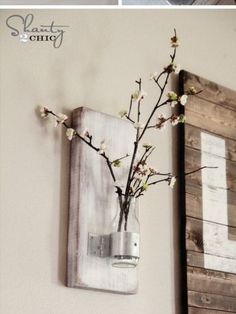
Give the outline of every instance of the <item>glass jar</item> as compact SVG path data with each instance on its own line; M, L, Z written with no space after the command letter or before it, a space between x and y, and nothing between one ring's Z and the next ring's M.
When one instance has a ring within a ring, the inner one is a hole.
M127 268L132 268L137 266L139 260L140 232L140 226L138 218L138 199L130 196L127 198L124 196L119 195L117 199L117 211L115 216L112 221L111 240L111 252L112 264L114 267Z

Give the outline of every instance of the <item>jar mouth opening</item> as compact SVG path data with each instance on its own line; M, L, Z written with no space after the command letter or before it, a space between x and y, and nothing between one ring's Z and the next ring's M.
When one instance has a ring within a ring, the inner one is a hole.
M113 267L120 268L136 268L137 266L137 264L126 263L122 262L124 263L116 263L116 262L112 264Z
M116 255L115 257L114 255L115 260L113 261L112 266L118 268L134 268L138 265L139 257L134 256L122 255Z

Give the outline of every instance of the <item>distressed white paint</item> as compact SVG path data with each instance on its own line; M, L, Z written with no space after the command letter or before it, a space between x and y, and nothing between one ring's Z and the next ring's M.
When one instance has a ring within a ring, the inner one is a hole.
M71 164L70 205L69 234L68 251L68 285L71 287L82 287L131 294L136 293L138 284L137 273L137 269L114 268L111 263L111 257L103 258L88 254L88 234L91 233L102 235L111 233L112 220L116 214L117 206L117 195L115 192L114 184L104 160L101 156L79 140L72 141ZM85 108L80 108L73 111L73 124L76 130L80 132L87 128L93 137L93 142L95 146L99 147L101 141L105 139L106 146L106 153L112 161L127 154L131 155L133 144L135 137L135 130L131 124L124 120ZM114 168L114 172L118 180L125 185L129 168L129 162L131 157L123 160L123 166L120 168ZM119 136L116 135L118 130Z
M225 140L216 136L201 132L201 147L202 151L201 158L201 166L217 166L218 169L211 171L202 171L202 200L203 222L203 234L204 254L204 265L206 268L236 273L236 242L228 239L228 226L227 189L226 171L225 146ZM205 221L211 221L216 223L210 223Z

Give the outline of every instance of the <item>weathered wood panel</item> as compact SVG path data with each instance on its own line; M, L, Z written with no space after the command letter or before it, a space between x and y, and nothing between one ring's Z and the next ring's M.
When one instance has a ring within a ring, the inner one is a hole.
M185 127L186 133L185 135L186 137L185 145L188 147L193 148L197 150L201 150L201 135L202 131L200 128L192 126L187 123L186 124L186 129ZM225 158L232 161L236 161L236 141L232 140L227 138L226 140L225 138L226 154Z
M188 124L195 126L202 129L231 139L236 140L236 111L230 110L204 99L189 97L188 105L186 107L185 111L187 119Z
M110 258L102 258L88 254L88 234L93 233L101 235L105 234L109 234L111 222L116 212L116 197L114 185L107 167L103 158L80 140L77 138L72 140L71 161L70 198L69 220L68 247L67 285L73 287L105 290L120 293L132 294L136 293L138 284L137 275L137 269L120 269L112 267ZM99 147L101 141L105 139L107 148L106 152L112 161L113 160L130 153L132 148L135 129L126 121L82 107L73 111L73 126L79 133L87 128L93 137L94 145ZM124 161L124 166L116 174L120 174L117 180L124 181L126 177L128 169L128 161ZM119 137L117 137L117 130L119 130ZM125 141L121 140L126 137Z
M184 71L180 76L182 81L181 90L186 90L192 85L198 90L203 90L200 94L190 97L185 109L186 120L184 140L185 172L192 171L203 166L211 166L215 163L219 168L219 174L209 171L216 171L211 169L189 175L185 179L185 207L186 223L185 227L186 237L185 247L186 251L187 292L188 314L217 314L236 313L236 92L190 73Z
M201 187L196 185L188 185L188 190L192 189L191 190L191 192L186 192L186 215L190 217L195 218L201 219L203 218L202 213L202 198L201 193L199 193L201 189ZM235 192L227 191L228 199L228 208L227 213L228 219L228 226L235 227L236 227L236 214L235 216L236 208L236 194ZM215 222L212 220L208 220L213 222ZM194 192L192 192L193 190L194 188Z
M215 310L226 311L233 313L235 313L236 311L236 298L225 296L213 294L205 293L201 293L193 291L189 291L188 293L189 301L189 305L201 308L211 309Z
M204 221L205 227L207 229L212 229L214 230L212 239L212 243L204 243L203 226L203 221L199 219L191 218L187 217L186 222L186 246L187 250L195 251L204 253L205 252L212 255L216 254L218 256L230 258L235 258L235 266L236 264L236 251L231 254L223 249L223 245L225 244L224 239L222 235L227 234L230 239L236 241L236 227L229 227L229 226L207 221Z
M186 172L191 171L198 168L202 166L201 163L201 152L197 150L187 147L185 147L185 158ZM228 160L227 159L226 164L227 187L227 188L232 191L236 191L236 163ZM189 182L197 184L201 186L202 184L202 172L196 172L186 177L186 182ZM209 169L205 170L205 169L201 171L218 171L216 170ZM217 188L221 188L220 186Z
M197 95L197 98L195 97L196 102L198 102L198 98L204 99L208 102L212 102L221 106L222 107L229 109L236 110L235 93L235 91L228 88L222 86L216 83L206 79L194 74L188 72L184 72L183 79L183 85L185 92L189 87L194 86L198 91L202 91L201 93Z
M216 271L200 268L188 266L188 289L192 291L202 292L227 296L236 297L236 275L223 272Z
M189 312L187 313L192 314L229 314L229 312L221 311L213 310L205 309L201 308L189 307Z
M212 256L212 255L204 253L201 253L193 251L187 251L187 265L190 266L198 267L207 269L205 266L205 260L211 258ZM228 259L221 257L214 257L218 259L218 261L221 261L223 265L225 265L229 268L233 267L232 266L232 264L235 265L235 260L233 259ZM225 273L230 273L230 270L227 272L220 270L218 271Z

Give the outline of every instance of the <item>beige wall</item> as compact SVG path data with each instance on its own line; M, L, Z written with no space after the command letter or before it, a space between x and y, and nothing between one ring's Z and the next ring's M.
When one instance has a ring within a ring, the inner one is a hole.
M183 68L235 89L236 73L236 10L204 10L192 11L188 10L116 11L107 10L101 11L57 10L33 11L38 24L45 24L53 19L58 23L70 26L65 35L64 43L60 49L53 49L49 43L23 44L11 36L5 25L5 20L11 13L25 14L30 12L24 11L1 11L0 19L0 178L0 309L3 314L127 314L172 314L176 313L175 290L174 239L173 227L179 223L174 221L171 190L164 184L153 190L141 202L142 256L139 272L140 282L139 293L134 296L124 296L83 290L69 289L64 286L68 193L68 163L69 145L64 136L50 125L41 123L35 113L35 107L39 104L45 104L57 111L64 111L68 113L75 107L85 105L114 115L128 104L130 92L134 89L133 81L142 75L148 96L143 108L148 113L155 99L157 91L148 78L150 72L160 69L165 65L169 51L169 38L175 26L178 31L181 43L178 59ZM164 133L151 135L153 139L160 151L152 161L162 171L168 171L172 165L171 148L171 129Z

